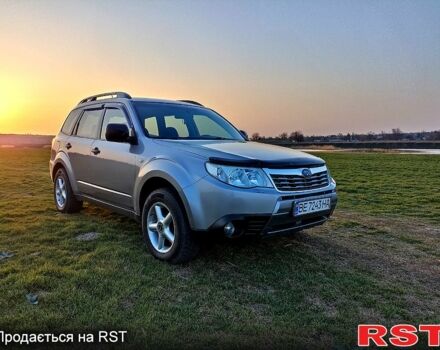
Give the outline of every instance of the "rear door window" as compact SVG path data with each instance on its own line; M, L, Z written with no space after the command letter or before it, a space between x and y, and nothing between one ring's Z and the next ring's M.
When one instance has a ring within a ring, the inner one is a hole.
M96 138L99 130L101 114L102 114L102 109L97 110L85 110L79 122L77 129L76 135L80 137L89 138Z

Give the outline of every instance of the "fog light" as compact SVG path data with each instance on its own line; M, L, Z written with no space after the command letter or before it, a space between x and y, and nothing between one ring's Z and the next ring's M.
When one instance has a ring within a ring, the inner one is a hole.
M224 232L228 237L229 235L229 237L233 235L235 231L235 227L232 222L227 223L224 227Z

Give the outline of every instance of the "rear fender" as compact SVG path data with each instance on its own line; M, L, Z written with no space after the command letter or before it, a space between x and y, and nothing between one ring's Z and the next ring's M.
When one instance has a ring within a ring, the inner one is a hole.
M76 179L74 175L73 169L67 154L61 151L62 152L58 152L53 162L53 170L59 163L63 166L66 171L72 189L75 195L79 195L79 191Z

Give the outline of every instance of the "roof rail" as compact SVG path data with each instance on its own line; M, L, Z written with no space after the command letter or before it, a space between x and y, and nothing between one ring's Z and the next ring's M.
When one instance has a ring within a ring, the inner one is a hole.
M110 98L124 98L131 99L131 96L128 94L124 92L107 92L109 93L104 93L91 96L85 98L80 101L78 105L80 105L87 102L95 101L101 98L109 96L107 97Z
M178 101L192 104L204 107L201 103L195 101L189 100L178 100Z

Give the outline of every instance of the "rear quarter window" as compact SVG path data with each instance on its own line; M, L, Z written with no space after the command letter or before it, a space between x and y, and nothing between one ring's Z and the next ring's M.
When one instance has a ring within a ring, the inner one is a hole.
M65 121L62 127L61 132L67 135L71 135L72 134L72 130L81 112L81 110L73 110L68 116Z

